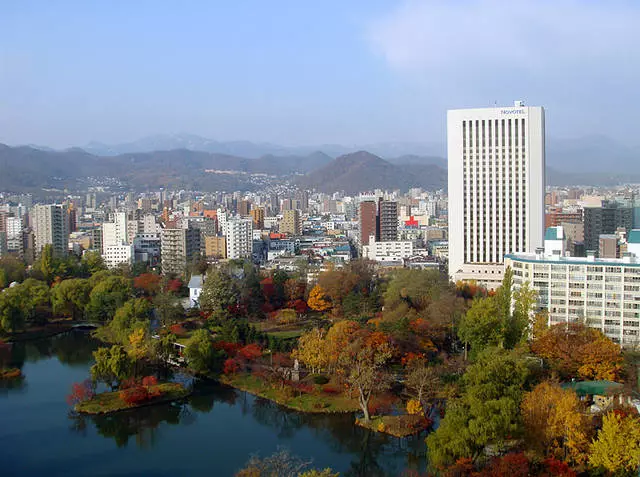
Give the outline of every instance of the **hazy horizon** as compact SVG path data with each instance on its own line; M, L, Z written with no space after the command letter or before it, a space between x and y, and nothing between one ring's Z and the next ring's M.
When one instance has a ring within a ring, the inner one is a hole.
M447 109L513 104L514 99L545 107L548 137L569 139L601 134L628 146L636 146L633 106L636 100L640 66L633 60L640 32L634 25L640 17L640 4L625 0L604 3L573 0L520 0L506 3L495 0L376 0L345 2L330 0L317 4L298 2L189 2L188 6L144 1L129 3L64 1L52 3L25 0L4 5L0 25L0 142L13 145L34 144L56 148L81 147L93 141L111 145L130 142L152 135L185 132L218 141L247 141L291 146L376 144L381 143L444 143Z

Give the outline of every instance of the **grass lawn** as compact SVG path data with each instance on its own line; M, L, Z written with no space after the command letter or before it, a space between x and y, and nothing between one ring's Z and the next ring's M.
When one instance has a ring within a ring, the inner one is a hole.
M120 397L119 391L101 393L96 395L91 399L77 404L74 409L80 413L93 414L105 414L133 408L145 406L177 400L187 396L191 393L184 386L178 383L164 383L149 387L151 390L158 390L163 394L139 405L130 405L124 402Z
M368 424L362 419L356 419L356 424L360 426L376 432L380 432L388 434L398 438L406 437L417 434L429 428L432 422L420 415L388 415L384 416L373 416Z
M267 332L267 335L270 335L278 338L285 339L289 339L296 338L302 335L303 331L301 330L292 330L288 331L281 331Z
M304 393L298 396L294 394L293 396L288 389L282 389L277 385L273 386L250 374L238 374L230 376L221 376L220 381L236 388L278 403L284 406L301 412L320 413L339 413L354 412L360 409L356 400L342 394L328 394L318 390L308 394Z

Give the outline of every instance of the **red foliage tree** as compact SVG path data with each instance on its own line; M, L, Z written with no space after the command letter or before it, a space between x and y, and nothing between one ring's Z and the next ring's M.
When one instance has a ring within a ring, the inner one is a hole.
M564 462L552 457L551 457L544 460L543 464L546 471L546 475L550 476L565 477L576 477L577 473L569 467L569 465Z
M238 356L247 361L254 361L262 356L262 351L259 345L255 344L256 343L251 343L239 349L237 353Z
M146 376L142 378L142 385L146 387L156 386L158 383L157 377L153 376Z
M324 393L333 395L342 393L342 389L331 384L327 384L322 387Z
M236 360L232 358L229 358L225 360L223 367L223 374L228 375L237 373L240 368L239 364Z
M275 297L276 291L274 283L272 277L267 277L260 282L260 286L266 302L272 303Z
M302 299L298 299L294 301L289 303L289 307L294 309L298 314L301 314L307 312L308 308L307 303Z
M165 286L165 292L174 293L176 293L180 291L183 286L183 282L179 279L171 279L173 280L169 280Z
M95 394L93 384L91 380L87 379L81 383L73 383L72 387L71 392L66 399L67 403L71 406L92 398Z
M446 469L443 473L443 477L465 477L470 475L474 475L475 468L473 462L472 458L461 458L456 461L456 463Z
M153 273L144 273L134 278L133 284L135 288L144 292L144 294L151 296L157 294L160 290L161 276Z
M514 477L528 477L531 471L529 461L523 452L518 453L510 453L492 460L491 464L480 472L478 476L487 477L501 477L505 476Z
M224 341L218 341L213 344L214 349L223 350L228 357L231 358L235 357L238 351L242 346L240 343L236 343Z
M170 326L170 330L172 334L176 335L177 337L184 336L188 333L187 332L185 328L180 324L174 324Z

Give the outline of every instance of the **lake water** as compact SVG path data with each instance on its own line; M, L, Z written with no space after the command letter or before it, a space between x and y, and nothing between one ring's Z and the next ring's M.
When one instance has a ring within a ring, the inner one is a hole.
M3 357L20 367L25 377L21 382L0 383L0 475L43 476L193 476L230 476L244 465L252 454L266 456L283 447L319 468L330 467L344 476L400 476L408 469L423 470L426 451L423 438L400 440L364 430L353 425L353 415L310 415L287 410L271 402L225 386L203 382L195 383L195 393L186 404L153 406L102 417L72 416L65 400L73 383L88 378L92 352L98 345L84 332L76 331L48 339L14 345L9 356Z

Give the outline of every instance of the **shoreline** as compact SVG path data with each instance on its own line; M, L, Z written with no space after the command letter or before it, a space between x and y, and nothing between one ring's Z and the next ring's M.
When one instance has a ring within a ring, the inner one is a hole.
M351 404L350 400L334 397L326 397L308 394L303 394L297 397L279 398L272 393L280 391L274 388L263 390L240 383L226 376L220 376L218 379L219 382L233 388L273 402L288 409L298 412L310 414L348 414L358 412L360 409L357 403L353 399L353 404L346 407L331 407L346 403ZM312 404L310 408L301 407L305 400L314 401L313 397L320 398ZM240 378L250 378L255 379L250 375L245 375ZM313 407L313 404L322 404L322 407ZM296 400L303 401L302 403L291 402Z
M91 399L79 403L74 406L74 410L80 414L85 415L106 415L146 407L178 401L186 398L192 394L192 391L177 383L163 383L155 386L159 388L165 388L167 393L166 395L159 396L143 403L133 405L129 405L123 402L119 397L120 391L114 391L97 394ZM104 409L105 403L100 401L115 401L110 404L115 407ZM95 410L92 406L96 406Z

